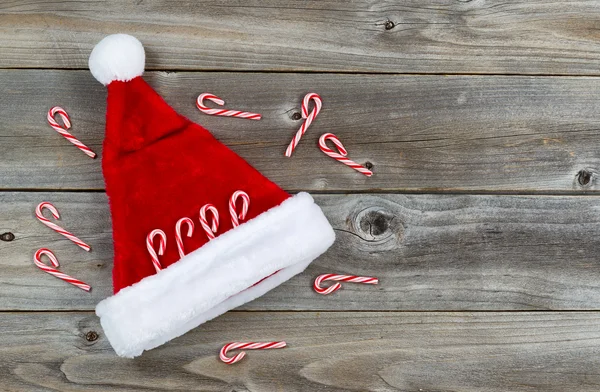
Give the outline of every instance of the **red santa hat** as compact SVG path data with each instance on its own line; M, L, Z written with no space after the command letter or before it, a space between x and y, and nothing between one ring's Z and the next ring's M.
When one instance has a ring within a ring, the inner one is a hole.
M212 136L210 132L177 113L142 79L145 57L143 46L136 38L123 34L109 35L96 45L89 58L89 67L94 77L108 88L106 127L102 165L113 223L114 255L113 281L115 294L99 303L96 309L106 336L119 356L134 357L181 335L207 321L264 294L302 271L331 246L335 238L334 232L321 210L307 193L289 195ZM210 240L198 224L192 236L184 239L187 254L181 259L176 246L175 225L180 218L189 217L198 223L199 210L208 202L216 207L221 217L215 239ZM147 236L154 229L162 229L168 236L166 250L160 258L162 270L156 271L146 245ZM229 199L236 190L246 192L250 199L247 217L235 228L229 216Z

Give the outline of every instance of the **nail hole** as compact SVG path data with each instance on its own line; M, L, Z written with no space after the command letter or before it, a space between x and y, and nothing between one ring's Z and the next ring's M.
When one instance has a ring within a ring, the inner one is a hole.
M98 334L94 331L88 331L85 337L87 341L92 342L97 340L98 338Z
M585 186L589 184L592 178L592 173L587 170L584 169L578 172L578 181L580 185Z
M365 167L370 170L373 168L373 164L371 162L367 161L365 164Z
M296 121L301 119L302 117L300 113L298 112L294 112L296 113L293 113L291 118Z
M394 28L395 26L394 22L390 21L392 20L387 20L384 25L385 26L385 30L390 30Z
M10 232L7 232L0 235L0 240L8 242L13 241L15 238L14 234Z

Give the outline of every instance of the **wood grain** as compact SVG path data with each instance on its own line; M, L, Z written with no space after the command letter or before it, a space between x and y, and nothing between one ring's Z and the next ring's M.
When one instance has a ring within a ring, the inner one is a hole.
M598 2L585 0L562 2L541 0L492 2L481 0L469 1L411 0L399 2L390 0L352 1L339 0L329 1L229 1L224 3L211 1L177 2L165 0L149 0L132 2L79 0L66 2L60 1L35 0L31 1L3 1L0 5L0 67L69 68L86 68L89 54L94 44L107 34L122 32L138 36L147 48L147 64L150 69L372 72L523 74L577 74L598 75L600 48L596 16L600 10Z
M104 336L96 316L90 313L0 313L0 389L7 391L59 390L64 391L137 391L156 390L274 392L279 391L462 391L466 392L525 391L597 391L600 382L598 353L600 349L600 314L595 312L473 313L381 313L371 312L297 313L231 312L133 360L117 358ZM247 358L233 367L220 362L216 355L222 345L233 340L250 341L285 340L290 347L278 350L248 352ZM99 334L99 339L89 342L90 331Z
M319 195L315 196L336 231L337 239L332 248L316 261L302 274L243 308L249 310L516 310L541 309L600 309L600 266L597 261L600 244L600 197L582 197L435 195L382 195ZM103 193L58 193L0 193L0 233L11 232L16 236L14 242L0 242L0 310L92 310L97 302L111 293L112 241L107 201ZM62 263L62 270L93 286L92 293L85 293L38 270L31 261L34 251L42 246L52 249ZM33 211L36 204L44 200L52 201L62 214L61 224L92 246L92 253L87 253L36 221ZM346 273L380 277L379 286L345 284L340 291L331 296L317 295L311 288L312 280L321 273Z
M176 73L150 72L146 78L177 111L207 127L222 141L270 178L289 191L307 190L325 192L373 191L462 192L530 192L563 193L597 192L600 188L600 158L597 147L600 143L600 78L579 78L351 75L228 73ZM72 116L73 133L100 154L105 112L105 89L86 71L42 71L0 70L0 85L4 87L3 103L0 107L0 189L103 189L99 158L92 161L46 125L45 115L52 105L62 105ZM323 96L324 108L305 136L291 159L283 158L285 148L302 122L293 120L302 98L309 91L316 91ZM325 132L334 132L349 150L350 158L360 163L372 162L375 176L367 178L324 155L317 147L318 137ZM264 117L260 122L202 115L195 107L195 99L200 92L212 92L226 100L228 108L261 112ZM577 178L582 169L589 173L589 181L583 185Z

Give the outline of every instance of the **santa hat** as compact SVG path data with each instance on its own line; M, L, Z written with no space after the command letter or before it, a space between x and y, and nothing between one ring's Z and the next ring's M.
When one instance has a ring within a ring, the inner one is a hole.
M94 77L108 88L106 127L102 165L113 223L114 255L113 281L115 294L99 303L96 309L106 336L119 356L135 357L170 340L227 311L255 299L299 273L331 246L335 238L333 230L321 210L307 193L289 195L212 136L207 130L175 112L141 77L144 69L145 56L143 46L136 38L123 34L109 35L96 45L89 58L89 67ZM168 237L165 253L159 259L162 270L155 269L146 245L147 235L155 229L162 229ZM199 210L206 204L214 204L220 216L216 238L210 240L198 223ZM236 228L230 220L229 200L236 190L246 192L250 200L247 216ZM196 221L196 229L190 238L184 237L186 255L181 259L176 246L175 225L181 217L189 217Z

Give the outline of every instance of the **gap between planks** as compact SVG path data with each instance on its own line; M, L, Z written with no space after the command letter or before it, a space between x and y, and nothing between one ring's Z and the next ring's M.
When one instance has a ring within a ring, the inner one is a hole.
M366 71L304 70L287 69L279 70L234 70L222 68L207 69L163 68L145 68L144 72L183 73L195 73L199 72L206 73L241 74L245 73L254 74L308 74L317 75L321 74L330 75L370 75L375 76L379 75L386 76L450 76L485 77L531 77L550 78L554 77L559 78L593 78L600 77L600 73L580 74L558 73L512 73L508 72L504 73L488 72L432 72L428 73L422 72ZM31 67L5 67L0 69L10 71L89 71L89 68Z

